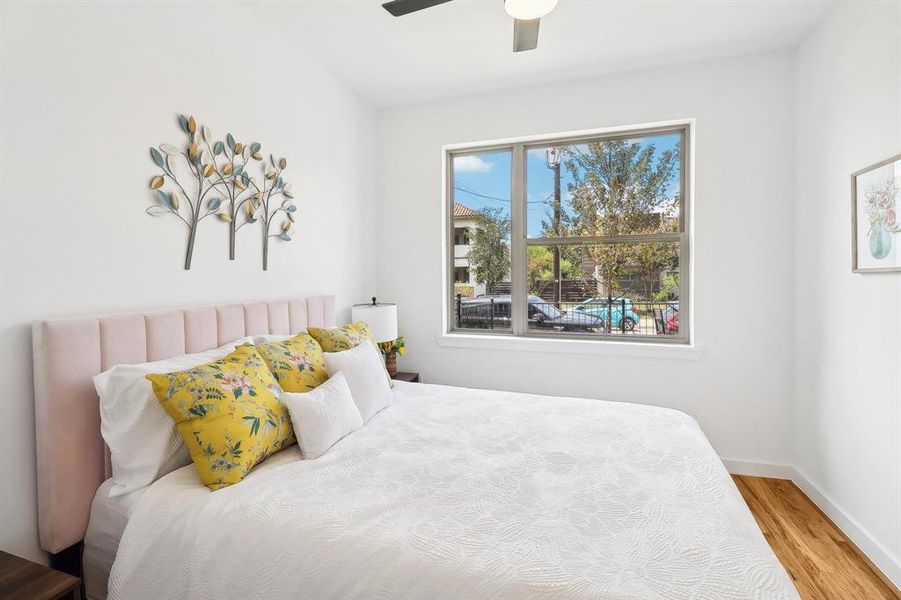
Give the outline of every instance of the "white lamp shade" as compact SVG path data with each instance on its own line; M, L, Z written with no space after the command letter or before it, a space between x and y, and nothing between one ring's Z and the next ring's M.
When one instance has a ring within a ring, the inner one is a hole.
M352 307L352 319L354 322L363 321L370 327L375 341L379 343L392 341L398 338L397 317L397 308L395 304L361 304Z
M545 16L549 13L556 7L558 0L505 0L504 5L506 13L515 19L526 20L531 20L540 18Z

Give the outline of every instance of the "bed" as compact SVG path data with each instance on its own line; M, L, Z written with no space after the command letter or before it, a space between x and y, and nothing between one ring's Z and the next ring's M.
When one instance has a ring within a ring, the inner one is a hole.
M113 480L108 478L98 489L91 506L90 517L83 544L82 563L82 577L86 590L86 597L90 600L102 600L108 596L108 582L123 533L134 509L147 488L139 490L120 496L110 497Z
M52 552L80 542L88 530L85 558L99 554L115 557L108 582L109 599L174 598L626 598L796 599L797 592L760 532L731 479L695 421L679 411L648 406L398 382L394 389L395 403L316 460L302 460L294 447L272 456L241 483L213 493L201 485L192 465L173 471L140 492L113 528L97 514L105 475L102 438L97 443L96 480L85 482L67 476L47 482L72 464L44 447L48 425L66 444L74 434L40 408L62 401L45 393L51 382L44 355L58 342L55 333L71 330L57 324L53 334L36 326L36 397L39 413L39 467L42 544ZM265 329L270 333L296 332L310 324L333 324L333 300L319 297L305 307L303 319L258 318L240 326L218 326L203 344L181 342L182 349L208 347ZM59 480L86 500L82 512L59 510L45 495ZM83 371L89 381L104 360ZM78 409L89 415L87 391ZM183 315L184 340L192 336ZM92 500L96 512L89 528ZM87 441L89 427L79 433Z

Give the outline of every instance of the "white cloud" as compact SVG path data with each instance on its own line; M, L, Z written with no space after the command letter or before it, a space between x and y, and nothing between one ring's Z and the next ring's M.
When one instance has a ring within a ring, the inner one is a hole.
M485 161L481 158L477 156L467 155L467 156L454 157L454 171L459 172L484 173L488 172L492 169L493 165Z

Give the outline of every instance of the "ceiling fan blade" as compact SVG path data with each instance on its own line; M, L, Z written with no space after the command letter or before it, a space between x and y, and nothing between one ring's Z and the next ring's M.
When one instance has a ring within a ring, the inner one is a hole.
M414 12L442 4L452 0L393 0L382 5L389 13L396 17L402 16Z
M514 38L513 51L518 52L532 50L536 48L538 44L538 38L540 19L531 19L529 20L515 19L514 24Z

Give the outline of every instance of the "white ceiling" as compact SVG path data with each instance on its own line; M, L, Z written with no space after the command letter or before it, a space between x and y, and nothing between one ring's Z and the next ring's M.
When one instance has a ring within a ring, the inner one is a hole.
M372 104L384 106L449 97L556 80L784 48L795 45L824 14L832 2L824 0L560 0L556 9L542 20L538 50L512 54L512 21L504 12L502 0L458 0L395 19L380 6L381 0L297 0L290 2L255 4L256 10Z

